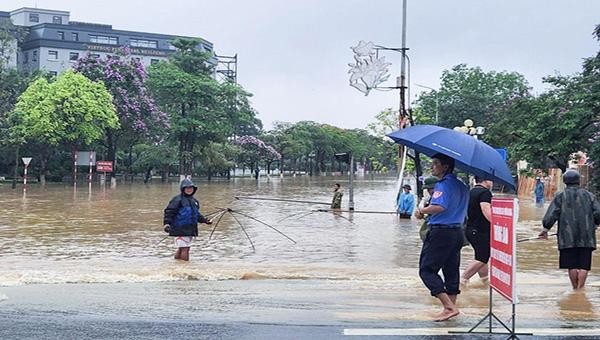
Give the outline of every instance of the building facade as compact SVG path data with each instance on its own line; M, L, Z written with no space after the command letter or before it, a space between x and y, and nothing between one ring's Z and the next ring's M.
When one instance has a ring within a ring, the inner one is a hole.
M81 57L87 54L97 57L113 56L123 47L128 47L132 58L137 58L145 67L165 59L176 50L170 43L177 38L191 38L187 37L153 33L118 30L113 29L111 25L80 22L70 20L70 13L66 11L52 10L25 7L9 12L0 12L0 20L10 19L14 25L27 28L28 32L24 40L11 56L7 57L9 66L14 66L23 71L43 70L55 75L69 68ZM201 40L198 49L213 53L213 44L201 38L195 38ZM217 62L215 57L213 63Z

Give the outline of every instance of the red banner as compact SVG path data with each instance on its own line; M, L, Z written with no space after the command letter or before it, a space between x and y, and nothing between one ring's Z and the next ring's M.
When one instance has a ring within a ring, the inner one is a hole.
M96 171L99 172L113 172L113 162L111 161L97 161L96 164Z
M515 279L516 275L516 233L515 228L518 217L518 200L514 198L493 198L491 205L492 215L490 235L490 286L499 293L514 304L517 303Z

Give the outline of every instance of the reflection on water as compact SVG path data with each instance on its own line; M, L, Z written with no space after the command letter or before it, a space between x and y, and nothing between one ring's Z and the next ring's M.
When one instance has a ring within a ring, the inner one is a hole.
M598 319L598 315L587 294L585 290L573 291L570 291L559 298L558 305L560 310L560 314L563 319L567 321L590 320Z
M229 208L247 214L275 227L295 240L295 244L273 230L249 218L237 216L255 245L254 252L244 232L230 214L225 214L209 241L212 226L201 225L200 234L192 249L190 263L179 263L172 259L173 247L170 239L160 242L165 235L162 229L162 212L170 198L178 193L178 184L121 184L116 189L82 186L75 189L64 185L31 186L26 193L0 185L0 205L3 213L0 219L0 286L46 283L140 282L236 280L282 279L313 280L320 285L330 282L346 282L348 301L372 295L372 304L382 307L394 301L382 318L398 318L397 308L429 311L437 309L437 304L428 294L418 277L418 261L421 244L416 220L399 220L391 214L330 213L314 211L328 206L271 201L237 200L234 196L252 196L330 202L333 182L342 182L339 177L262 179L258 182L247 179L198 183L197 197L204 213ZM599 320L596 310L600 302L599 277L593 267L588 280L588 291L584 294L564 294L570 287L567 273L559 270L555 237L547 241L535 240L518 243L519 310L530 318L562 320ZM356 210L392 211L394 206L396 184L393 178L357 179L355 193ZM464 291L459 300L459 305L467 316L476 318L487 310L487 286L475 284ZM522 201L520 222L517 228L518 238L537 236L545 208L537 208L529 201ZM473 258L472 248L463 248L463 266ZM428 319L422 314L400 313L405 318ZM339 315L349 318L359 311L339 311ZM594 252L594 263L600 263L598 252ZM342 206L347 206L348 198L346 193Z

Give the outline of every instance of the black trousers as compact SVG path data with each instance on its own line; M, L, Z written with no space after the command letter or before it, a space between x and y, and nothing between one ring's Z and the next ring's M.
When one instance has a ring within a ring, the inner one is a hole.
M460 283L460 253L463 241L463 233L461 228L434 228L429 231L423 245L419 262L419 275L426 287L429 289L432 296L436 296L441 293L446 293L450 295L456 295L460 293L459 285ZM441 269L444 279L438 274Z

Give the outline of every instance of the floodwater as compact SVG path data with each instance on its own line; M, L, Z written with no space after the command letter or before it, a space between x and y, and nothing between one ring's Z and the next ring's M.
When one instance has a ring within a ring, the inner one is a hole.
M191 262L174 261L172 242L162 230L162 212L170 198L178 193L178 184L121 184L114 188L53 185L12 190L9 184L0 185L0 334L3 338L73 338L84 337L113 338L159 338L172 337L195 338L257 338L306 337L327 338L342 337L345 329L395 329L397 334L418 336L439 334L447 330L467 330L488 312L489 289L475 278L459 297L460 316L442 324L429 321L439 308L438 301L430 296L418 277L418 259L421 245L417 221L399 220L392 214L343 213L339 215L314 211L327 205L235 199L237 195L323 202L330 202L334 182L346 183L345 177L261 178L258 182L251 179L235 179L231 181L198 182L198 196L203 214L230 207L234 213L225 213L209 241L212 226L202 225L199 236L191 250ZM585 291L572 293L566 272L559 270L555 238L547 241L537 240L518 243L517 279L519 302L516 307L516 330L556 336L583 335L600 338L600 252L594 252L593 265ZM394 178L376 177L355 180L355 210L393 211L396 186ZM537 236L544 210L536 208L530 201L522 201L518 238ZM510 323L511 304L494 293L494 313L504 322ZM473 256L471 247L464 247L461 267L465 266ZM271 228L246 216L253 217L277 229L295 241L291 241ZM346 187L343 206L348 206L348 191ZM254 251L244 231L254 243Z

